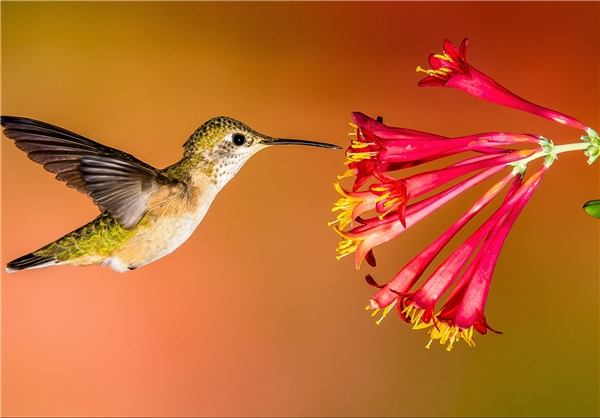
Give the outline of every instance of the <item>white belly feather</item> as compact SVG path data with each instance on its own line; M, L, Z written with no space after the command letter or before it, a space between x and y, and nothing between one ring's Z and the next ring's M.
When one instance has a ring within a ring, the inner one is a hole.
M107 265L117 271L122 272L148 264L170 253L179 247L191 236L206 214L214 198L204 198L193 212L178 213L174 216L167 214L163 214L154 218L146 225L139 228L135 235L112 255L103 261L101 265Z

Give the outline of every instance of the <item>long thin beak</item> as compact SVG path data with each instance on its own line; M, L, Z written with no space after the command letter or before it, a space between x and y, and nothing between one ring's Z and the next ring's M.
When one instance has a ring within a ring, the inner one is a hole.
M339 146L331 144L319 142L304 140L293 139L281 138L266 138L261 141L264 145L270 146L273 145L301 145L318 147L332 149L342 149Z

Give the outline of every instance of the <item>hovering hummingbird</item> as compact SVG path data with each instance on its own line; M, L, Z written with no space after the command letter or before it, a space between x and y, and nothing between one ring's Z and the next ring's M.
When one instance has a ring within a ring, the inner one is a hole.
M169 254L187 240L202 220L219 191L231 180L250 157L260 150L273 145L305 145L333 149L341 149L335 145L310 141L269 137L255 131L241 122L228 117L215 117L200 126L185 143L183 157L180 161L163 169L157 169L120 150L108 147L67 130L44 122L22 117L2 116L1 121L6 136L14 141L17 147L27 153L28 157L56 175L57 179L89 196L101 211L100 215L85 225L27 255L17 258L6 265L6 272L57 265L107 265L120 272L136 269Z

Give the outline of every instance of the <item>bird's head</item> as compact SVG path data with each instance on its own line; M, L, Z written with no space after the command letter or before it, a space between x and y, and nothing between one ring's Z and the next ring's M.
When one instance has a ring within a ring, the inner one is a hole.
M230 117L219 116L209 120L199 127L184 144L184 155L190 159L200 161L209 167L210 176L224 184L232 178L249 158L257 152L268 147L278 145L302 145L333 149L341 149L335 145L324 143L304 140L272 137L259 133L243 123Z

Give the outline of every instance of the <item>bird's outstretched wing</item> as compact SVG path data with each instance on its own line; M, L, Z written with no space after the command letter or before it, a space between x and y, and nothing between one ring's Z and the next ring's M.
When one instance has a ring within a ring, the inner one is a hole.
M127 153L105 146L65 129L43 122L27 118L8 116L1 116L1 122L6 136L14 141L17 147L27 153L30 159L42 165L46 170L56 174L56 179L66 182L68 186L88 195L102 211L109 211L124 228L131 229L138 223L148 209L148 204L157 191L165 188L172 189L178 186L178 182L160 174L158 170Z

